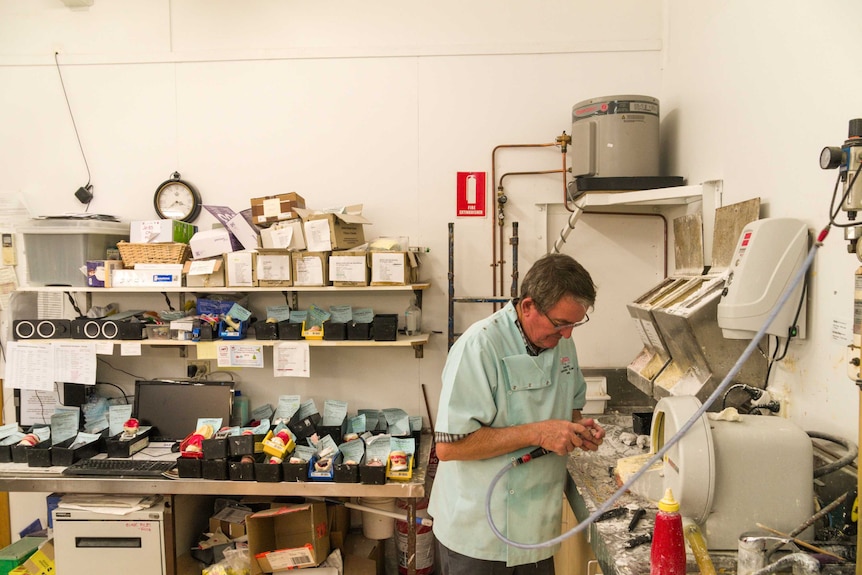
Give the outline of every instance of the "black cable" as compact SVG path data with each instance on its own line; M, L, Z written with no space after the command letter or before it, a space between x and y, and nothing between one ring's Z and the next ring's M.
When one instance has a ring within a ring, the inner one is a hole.
M175 309L172 304L170 300L167 292L162 292L162 294L170 311L175 311Z
M102 358L97 358L97 361L104 363L107 366L114 370L125 374L137 380L142 380L147 378L145 378L137 375L127 371L117 368L109 363L108 361Z
M76 302L71 293L67 291L68 292L64 292L68 299L70 303L76 312L77 313L77 317L82 318L84 316Z
M121 393L124 399L126 404L130 404L129 397L123 389L119 386L113 383L105 382L101 382L97 381L95 385L109 385L114 387L118 389Z
M84 187L90 192L91 187L90 183L91 179L90 169L85 155L75 120L72 111L68 96L65 87L58 59L59 52L55 51L54 58L64 96L73 126L75 133L86 169L87 173L87 182ZM86 204L85 212L89 209L90 200Z
M835 218L841 210L841 206L849 196L862 169L861 166L855 173L839 203L837 208L835 208L835 199L837 195L837 190L841 180L841 173L839 172L833 192L832 199L830 205L830 211L829 224L838 227L846 228L853 227L860 225L858 222L851 222L840 224L835 221Z

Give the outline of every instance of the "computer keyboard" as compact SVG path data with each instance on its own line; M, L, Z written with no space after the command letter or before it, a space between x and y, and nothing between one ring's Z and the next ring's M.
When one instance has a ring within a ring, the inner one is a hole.
M127 477L161 477L163 473L176 466L176 460L113 459L83 459L65 468L62 474L76 476L97 476L122 478Z

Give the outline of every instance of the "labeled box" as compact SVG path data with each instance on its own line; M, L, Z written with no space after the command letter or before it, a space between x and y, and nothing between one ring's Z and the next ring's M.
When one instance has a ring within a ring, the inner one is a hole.
M306 243L308 251L323 251L344 250L365 244L364 225L372 223L361 215L362 205L344 207L343 213L323 213L306 210L297 210L302 217Z
M305 250L306 245L302 220L297 218L276 223L267 228L263 228L260 232L261 247L268 249L288 249L296 251Z
M246 519L246 527L248 534L249 555L253 558L251 562L251 574L270 573L287 569L318 566L328 555L330 550L330 540L325 503L319 502L289 505L256 512Z
M363 251L351 251L347 250L332 253L329 258L329 279L333 286L351 287L358 286L366 286L369 284L371 267L367 252Z
M258 226L266 227L276 222L298 217L293 208L305 208L305 198L294 192L255 198L251 198L251 214L253 223Z
M190 223L182 221L170 219L161 219L159 220L133 220L130 225L130 243L169 243L173 242L184 243L188 243L196 231L196 226Z
M259 287L289 287L293 285L293 266L291 252L286 249L258 249L256 256L255 270Z
M189 261L185 262L183 269L183 273L185 277L185 285L188 287L200 287L204 288L215 287L225 287L224 261L223 258L212 258L214 259Z
M294 286L310 286L315 287L328 285L328 270L329 252L304 252L295 254L292 259L293 263L293 282Z
M415 253L411 252L371 252L371 286L410 285L418 281L419 261Z
M230 232L224 228L218 228L210 230L199 231L188 241L193 259L203 259L221 256L226 253L231 252L238 248L232 242Z
M115 288L120 287L181 287L183 264L135 264L135 269L113 269L111 276L111 287Z
M256 284L255 261L255 252L251 251L238 251L224 254L225 278L226 287L254 287Z

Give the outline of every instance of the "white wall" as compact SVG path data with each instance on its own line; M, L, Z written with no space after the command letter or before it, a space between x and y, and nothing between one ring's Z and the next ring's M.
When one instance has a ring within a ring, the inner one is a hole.
M544 2L539 10L522 2L437 2L415 6L379 0L359 4L335 2L97 0L88 10L69 10L58 0L0 0L0 169L3 191L21 191L37 215L82 210L71 193L87 179L52 57L56 49L95 188L91 211L116 214L124 219L150 218L154 187L176 169L200 188L207 202L243 209L251 197L294 190L318 207L361 201L373 222L369 235L404 235L433 250L423 261L423 277L433 283L425 298L425 324L446 334L447 222L454 221L455 171L491 171L491 152L497 145L545 143L569 128L571 105L586 98L630 92L661 98L664 174L685 176L689 183L724 180L724 205L760 196L764 215L802 218L815 233L825 226L835 173L820 171L816 160L822 146L842 144L850 118L862 117L857 101L862 82L854 24L862 18L862 5L850 0L821 3L734 0L717 4L682 1ZM804 428L856 438L858 391L846 375L853 306L853 273L860 263L846 252L841 229L833 229L817 256L811 278L808 339L792 343L787 358L775 369L770 387L787 400L785 414ZM352 410L379 400L424 415L421 384L427 388L435 415L446 335L434 335L422 361L403 351L313 350L311 381L274 380L265 372L240 375L254 399L286 392L348 400ZM621 284L620 270L635 264L638 278L648 284L661 272L660 257L630 250L604 221L586 219L573 235L571 250L589 264L600 288L596 317L578 333L581 359L586 366L621 367L640 347L617 317L634 287ZM559 202L562 186L556 177L513 178L507 185L507 223L519 221L521 274L543 249L546 215L535 205ZM461 295L490 295L491 219L456 221L456 286ZM549 149L499 153L497 172L558 169L559 153ZM154 352L158 361L110 359L111 363L148 376L181 374L182 362L168 352ZM458 312L458 330L488 310L478 306ZM99 377L128 386L132 378L102 365ZM643 242L661 245L660 232L643 223ZM366 373L359 381L344 375Z
M5 176L0 191L20 191L35 215L83 211L72 193L88 180L53 58L56 51L96 194L89 211L113 214L125 220L153 218L152 191L175 170L198 187L207 203L244 209L252 197L296 190L315 208L361 202L373 223L367 235L403 235L432 250L423 260L422 277L433 284L424 297L424 327L437 331L420 361L408 350L312 350L312 378L273 379L268 368L241 372L241 387L255 405L284 393L349 401L350 410L368 406L397 407L425 416L421 385L426 387L435 416L440 372L445 358L447 319L447 223L455 220L455 172L487 171L489 197L492 149L497 145L546 143L570 128L571 107L583 99L613 94L659 94L662 17L658 1L617 0L600 4L555 0L536 6L513 1L443 2L416 5L383 0L363 2L96 0L90 9L70 10L59 0L0 0L0 172ZM542 250L546 214L536 206L562 200L562 180L552 176L516 178L508 184L507 226L518 220L523 238L519 256L521 275ZM491 295L491 218L456 221L456 287L460 295ZM182 376L185 364L175 351L147 350L141 359L113 357L99 367L98 377L129 389L134 377L111 368L108 364L142 377ZM618 347L610 318L599 313L585 330L581 354L586 365L619 366L638 351L636 340L630 350ZM505 151L497 157L497 173L560 169L560 152L554 149ZM489 306L470 306L457 313L457 330L490 311ZM400 313L408 302L374 298L375 310ZM345 303L304 295L301 305ZM25 521L40 507L18 503ZM214 220L204 215L196 223L207 228ZM609 275L594 269L599 286ZM581 238L598 237L585 225ZM614 309L612 299L603 300L603 309ZM158 297L147 305L165 307Z

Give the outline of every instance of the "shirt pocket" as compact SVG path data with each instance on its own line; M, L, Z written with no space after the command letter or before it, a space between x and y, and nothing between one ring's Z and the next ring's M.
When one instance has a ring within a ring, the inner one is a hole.
M535 421L542 416L547 407L546 403L552 394L552 382L550 376L541 368L536 359L531 356L511 356L503 359L508 409L512 424L526 423Z

